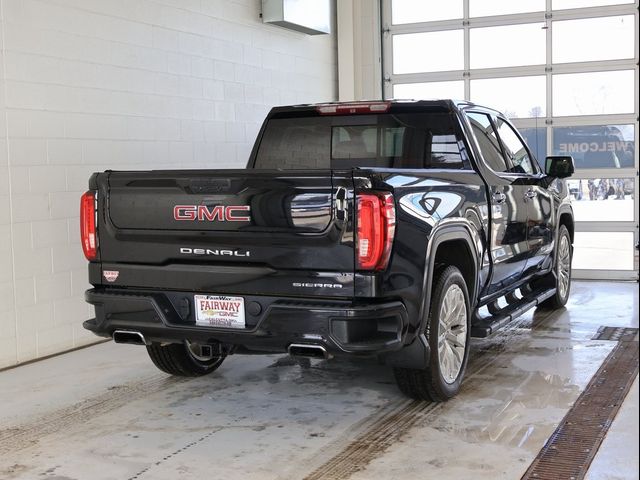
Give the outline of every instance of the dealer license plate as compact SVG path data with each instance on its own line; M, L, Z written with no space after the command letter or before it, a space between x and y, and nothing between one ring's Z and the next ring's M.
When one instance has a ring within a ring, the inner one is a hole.
M245 321L244 298L239 297L204 295L195 295L194 298L196 317L196 325L229 328L245 329Z

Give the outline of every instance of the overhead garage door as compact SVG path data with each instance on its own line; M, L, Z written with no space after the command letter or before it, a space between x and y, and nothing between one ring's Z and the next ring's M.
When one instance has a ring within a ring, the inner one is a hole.
M433 9L432 3L419 0L382 0L384 98L448 98L465 99L496 108L512 118L539 159L548 154L571 154L576 162L576 174L568 181L574 200L576 224L574 278L637 279L638 201L638 14L636 2L620 0L452 0Z

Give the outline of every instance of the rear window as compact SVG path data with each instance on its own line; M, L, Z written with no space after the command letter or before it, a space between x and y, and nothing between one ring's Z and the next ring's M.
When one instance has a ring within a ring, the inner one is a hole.
M343 116L327 116L288 118L276 118L269 120L257 152L255 169L338 169L358 167L401 168L432 168L459 169L470 168L460 153L462 144L456 133L451 115L446 113L417 113L411 114L386 114Z

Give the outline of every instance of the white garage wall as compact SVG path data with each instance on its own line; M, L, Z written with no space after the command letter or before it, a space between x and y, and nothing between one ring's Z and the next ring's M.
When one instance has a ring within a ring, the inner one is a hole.
M80 325L91 314L82 297L87 285L86 265L80 249L77 215L80 195L86 188L90 172L106 169L193 168L243 167L262 119L272 105L334 100L337 92L335 36L312 37L260 23L260 0L1 0L0 113L0 368L96 341Z

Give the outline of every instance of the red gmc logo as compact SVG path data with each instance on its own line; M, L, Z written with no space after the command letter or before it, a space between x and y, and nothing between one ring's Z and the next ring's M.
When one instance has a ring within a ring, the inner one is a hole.
M246 205L240 206L226 206L218 205L210 208L205 205L176 205L173 210L174 219L178 221L202 221L237 222L248 222L251 220L250 216L241 214L241 212L250 212L250 207Z

